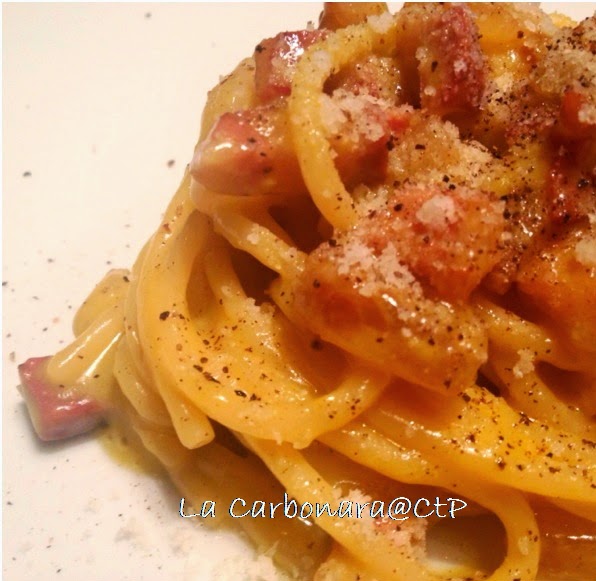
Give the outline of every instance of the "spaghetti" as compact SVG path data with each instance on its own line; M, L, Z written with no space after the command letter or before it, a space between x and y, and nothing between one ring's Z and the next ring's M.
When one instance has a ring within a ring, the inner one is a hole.
M327 3L318 28L284 33L265 41L210 93L194 158L161 223L130 271L110 271L81 308L74 321L76 341L52 358L34 359L20 366L24 394L40 437L53 440L88 429L104 418L132 429L145 448L159 459L187 501L199 506L206 493L229 505L234 498L278 500L285 492L302 505L335 506L340 502L389 503L392 499L465 498L468 506L460 518L485 531L499 558L466 559L438 567L426 553L445 523L439 514L397 521L387 515L345 520L324 512L310 519L244 519L240 521L262 551L274 547L277 564L298 578L529 581L548 574L560 579L590 579L596 568L596 446L595 441L596 257L596 20L592 17L577 25L547 16L535 8L500 5L412 4L391 15L382 3ZM556 558L567 551L575 556L572 563Z

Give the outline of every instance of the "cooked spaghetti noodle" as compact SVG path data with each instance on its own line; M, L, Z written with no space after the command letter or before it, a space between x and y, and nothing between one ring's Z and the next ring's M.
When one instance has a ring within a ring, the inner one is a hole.
M361 503L396 499L463 498L469 505L461 515L490 536L497 559L466 559L439 567L427 557L433 535L444 525L441 515L397 521L390 518L341 519L325 512L310 519L241 519L260 550L272 549L279 565L297 578L411 580L483 579L529 581L548 574L560 579L590 579L596 567L596 438L596 284L596 19L576 24L549 17L534 8L499 5L414 4L391 15L381 3L326 4L319 28L281 34L264 42L210 93L194 158L160 225L130 271L111 271L81 307L74 322L76 341L49 360L32 360L22 366L23 390L41 438L63 437L90 427L101 417L132 428L146 449L158 458L188 501L199 507L206 494L228 504L235 498L279 500L284 491L299 503L335 506L343 500ZM59 385L58 401L69 404L65 417L47 407ZM565 564L557 555L567 552L574 558Z

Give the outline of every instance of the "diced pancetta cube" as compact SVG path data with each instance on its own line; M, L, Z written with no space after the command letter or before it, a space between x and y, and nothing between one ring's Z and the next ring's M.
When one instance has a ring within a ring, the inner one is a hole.
M257 96L263 104L274 100L279 97L288 96L291 91L291 85L296 64L306 49L313 44L326 36L326 32L321 30L300 30L292 32L283 32L272 38L265 39L259 43L255 49L254 57L255 61L255 83Z
M485 62L478 38L478 30L472 13L469 8L462 5L449 5L439 10L437 15L433 18L430 32L417 53L419 64L421 105L431 111L442 115L455 112L477 110L481 104L485 86Z
M215 124L206 138L198 147L191 163L191 172L195 180L212 191L231 195L288 194L305 192L305 187L291 140L287 110L284 103L276 103L238 112L224 114ZM392 136L406 130L411 110L406 107L398 108L365 95L342 94L331 97L323 94L321 105L330 144L336 155L335 160L339 173L348 186L378 181L385 177L388 151Z
M502 236L505 226L502 202L493 201L488 193L463 187L446 188L425 185L404 187L398 190L391 199L385 212L376 212L371 218L362 221L357 230L364 243L379 255L390 243L397 247L402 260L428 290L440 298L452 301L466 300L483 279L499 261L503 252Z
M50 357L30 358L18 367L21 380L21 391L25 400L33 426L40 439L47 441L66 439L90 431L103 421L106 411L106 407L92 397L83 394L71 386L56 385L48 380L45 370Z

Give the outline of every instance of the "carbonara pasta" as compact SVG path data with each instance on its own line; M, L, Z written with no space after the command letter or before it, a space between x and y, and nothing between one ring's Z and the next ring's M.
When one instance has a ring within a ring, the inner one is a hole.
M79 310L74 321L75 341L51 358L34 358L21 365L22 390L40 438L60 439L89 430L105 419L130 432L163 466L189 506L198 513L206 497L230 507L228 520L245 529L259 550L271 554L280 568L297 579L457 580L530 581L539 578L589 580L596 569L596 197L596 18L575 23L525 4L409 4L393 15L383 3L326 3L318 25L266 39L211 91L203 116L201 136L181 186L132 269L109 271ZM462 554L442 563L433 552L443 535ZM251 506L267 506L275 513L248 515ZM289 517L285 508L291 505L306 518Z

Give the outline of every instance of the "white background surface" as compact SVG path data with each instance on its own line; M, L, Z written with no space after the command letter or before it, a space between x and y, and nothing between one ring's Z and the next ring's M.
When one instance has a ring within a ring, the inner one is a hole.
M16 365L31 356L51 354L71 339L70 323L76 308L108 268L130 266L143 242L149 237L178 183L194 148L206 92L243 57L250 55L259 40L283 30L301 28L319 16L320 4L125 4L3 4L3 480L3 569L5 581L38 580L86 581L243 579L239 573L223 572L221 561L237 561L246 550L236 539L202 531L193 519L182 520L177 514L179 498L166 484L116 466L90 436L57 445L37 442L16 388L18 382ZM589 14L596 5L565 5L564 11Z

